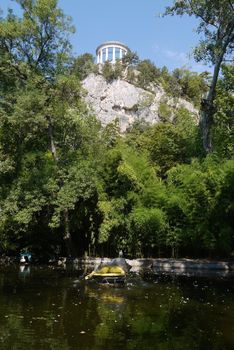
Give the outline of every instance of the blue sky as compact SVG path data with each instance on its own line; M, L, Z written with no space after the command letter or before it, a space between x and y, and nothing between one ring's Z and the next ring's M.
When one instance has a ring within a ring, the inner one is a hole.
M173 0L120 0L116 1L112 0L59 0L59 4L66 14L73 18L73 23L76 28L76 32L71 39L74 48L74 52L78 55L87 52L91 53L95 56L95 50L98 45L106 41L113 40L121 41L130 47L131 51L136 51L141 59L149 59L154 62L156 66L161 67L165 65L171 70L179 67L186 66L192 70L200 72L206 70L210 70L210 68L199 63L194 62L192 58L192 49L198 42L199 38L194 29L197 23L195 19L187 17L159 17L160 13L162 13L166 6L172 4ZM15 6L11 0L1 0L0 6L5 12L8 7L14 8Z

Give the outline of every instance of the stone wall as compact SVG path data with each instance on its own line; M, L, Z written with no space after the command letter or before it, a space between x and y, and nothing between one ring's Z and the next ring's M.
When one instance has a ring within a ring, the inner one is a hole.
M126 262L133 268L137 267L142 268L150 268L157 269L163 271L179 270L183 271L190 270L224 270L229 271L234 270L234 261L221 261L201 259L202 260L196 259L157 259L149 258L147 259L126 259ZM78 263L95 265L99 265L101 263L107 263L112 260L109 258L94 258L88 257L84 259L76 259L77 264Z

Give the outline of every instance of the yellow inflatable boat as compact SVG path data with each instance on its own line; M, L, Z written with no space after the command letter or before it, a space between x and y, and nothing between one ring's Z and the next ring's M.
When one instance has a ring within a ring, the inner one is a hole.
M86 280L90 279L94 277L121 277L126 275L126 274L123 268L119 266L104 266L99 269L90 273L90 274L85 277Z
M97 269L93 271L84 278L87 280L94 279L101 283L106 284L124 284L128 267L124 259L120 258L117 258L108 264L102 265L104 264L100 264Z

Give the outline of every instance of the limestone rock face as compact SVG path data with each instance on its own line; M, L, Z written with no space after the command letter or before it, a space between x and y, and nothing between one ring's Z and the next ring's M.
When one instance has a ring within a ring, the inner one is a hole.
M167 97L163 89L159 86L154 86L153 91L147 91L141 88L135 86L124 80L119 79L109 83L100 75L90 74L82 83L83 87L87 92L85 99L88 104L102 124L106 125L118 118L121 131L123 132L135 121L143 119L151 124L157 123L159 120L158 110L161 102L167 103L170 107L178 108L182 107L186 108L197 116L197 111L190 102L180 99L175 100Z

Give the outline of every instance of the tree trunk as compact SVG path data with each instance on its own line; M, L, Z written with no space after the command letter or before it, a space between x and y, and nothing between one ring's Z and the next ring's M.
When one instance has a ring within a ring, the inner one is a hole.
M172 248L171 254L172 258L175 258L175 247L174 246L170 247Z
M63 240L64 238L66 248L67 256L72 257L74 252L73 249L72 242L69 225L69 213L67 208L63 210L64 228L64 233ZM50 146L53 157L56 162L58 161L57 151L56 148L53 135L53 127L52 123L51 118L50 116L46 116L46 118L48 122L48 131L50 143Z
M51 120L51 117L50 116L46 116L46 118L48 122L48 131L50 142L50 146L52 154L55 160L58 161L57 153L56 148L54 141L53 132L53 128Z
M203 147L205 151L206 155L212 152L212 146L211 129L213 121L213 102L211 102L206 99L202 101L200 115L201 115L201 119L200 124L201 122L202 135Z
M203 147L206 153L207 154L211 153L213 149L212 144L211 130L213 123L213 117L215 112L214 103L216 86L217 84L219 73L228 42L226 42L223 47L222 53L218 56L214 67L214 71L210 88L206 98L202 100L200 114L200 123L202 131L202 135Z
M73 250L71 237L69 225L69 216L68 209L64 209L63 213L64 223L64 238L67 254L67 256L72 257L73 255Z

